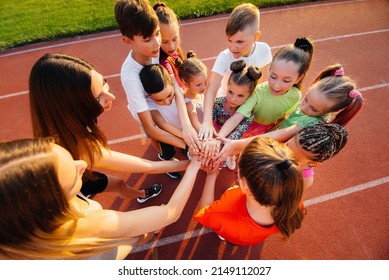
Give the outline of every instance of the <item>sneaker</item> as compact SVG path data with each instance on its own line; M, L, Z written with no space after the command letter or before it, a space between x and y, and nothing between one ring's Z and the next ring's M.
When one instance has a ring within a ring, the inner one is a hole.
M187 156L188 160L191 160L192 159L192 155L188 150L182 149L181 150L182 154L185 156Z
M180 173L178 172L170 172L166 173L168 176L174 179L180 179L182 177ZM160 154L159 152L158 154L158 158L163 161L165 161ZM173 158L169 160L173 161L179 161L179 160L173 157Z
M137 200L140 203L142 203L160 194L162 190L162 185L160 184L154 184L154 185L145 189L145 194L147 194L143 197L138 197Z
M236 166L236 157L235 155L233 156L229 156L226 161L226 166L231 170L235 170Z

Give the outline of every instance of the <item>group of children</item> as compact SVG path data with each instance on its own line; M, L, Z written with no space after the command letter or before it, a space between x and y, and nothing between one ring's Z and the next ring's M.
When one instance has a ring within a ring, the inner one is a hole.
M319 74L303 97L300 88L312 61L313 45L308 38L298 38L294 43L281 48L272 57L270 47L265 43L256 41L261 37L259 9L250 3L238 4L228 19L226 30L228 48L219 54L209 76L207 68L193 51L183 52L180 45L180 22L174 11L160 1L152 7L148 0L118 0L113 11L124 41L131 49L121 68L121 82L127 97L129 111L158 150L159 161L150 161L110 150L105 136L97 124L97 116L111 108L114 97L106 80L86 60L59 54L47 54L35 63L30 76L30 106L35 139L0 144L1 162L1 197L10 197L8 185L13 185L12 195L28 202L24 207L3 201L3 209L15 215L1 215L1 241L0 258L125 258L134 246L147 242L155 231L177 220L188 200L199 168L208 172L198 211L193 217L196 221L214 230L220 237L235 245L256 245L270 235L279 232L286 238L300 227L305 214L302 198L304 189L313 183L313 167L337 154L347 143L348 134L343 127L355 116L362 106L363 99L354 82L344 74L344 69L340 64L329 66ZM94 167L119 171L149 173L166 173L172 178L181 180L169 202L165 205L124 212L102 210L101 206L86 196L103 191L113 191L128 199L137 198L138 202L144 202L162 192L162 185L156 184L143 190L135 190L119 178L94 171ZM215 182L220 171L225 165L233 171L238 165L236 184L215 200ZM22 234L14 235L29 217L37 217ZM190 161L178 161L175 157L177 147L185 153ZM269 81L260 82L265 67L269 67ZM50 210L50 215L38 219L44 207ZM41 186L41 192L34 192L35 185ZM49 136L54 144L42 139ZM50 197L43 192L56 193ZM178 171L186 170L183 177Z
M129 104L136 106L135 96L141 96L140 86L138 91L128 86L127 60L136 59L138 53L142 53L144 58L148 57L142 45L146 42L156 41L147 60L137 61L142 67L132 68L132 76L139 80L144 89L142 102L148 104L148 111L145 106L140 109L129 108L149 137L158 144L159 153L158 157L162 160L174 160L175 147L183 149L190 159L192 154L199 154L208 173L201 206L212 205L204 212L212 213L213 191L218 171L224 164L233 171L236 166L236 158L242 150L231 152L234 141L241 139L245 144L259 136L263 138L270 137L279 142L288 142L291 149L306 151L305 160L308 164L303 163L304 159L300 159L300 169L303 175L302 182L305 187L310 186L313 180L313 171L312 167L324 160L308 160L314 156L321 158L313 147L325 141L326 136L322 139L312 138L308 144L301 144L303 138L291 142L299 133L314 125L328 123L337 124L341 126L323 126L338 144L333 143L319 152L326 154L333 147L331 157L343 147L347 140L347 134L342 127L352 119L362 106L362 96L355 88L355 83L343 73L342 65L329 66L319 74L304 97L302 99L301 86L312 61L313 51L312 42L307 38L297 38L294 43L280 48L272 58L270 48L266 43L258 42L260 35L260 16L258 8L248 3L238 5L232 12L226 25L227 49L219 53L208 80L206 67L191 50L185 58L180 45L180 31L178 18L172 9L159 2L154 5L153 10L147 1L130 1L124 0L118 2L115 14L120 29L126 41L131 42L133 48L123 66L121 75L122 83L127 95ZM274 204L288 204L288 200L302 199L297 190L289 198L281 197L269 199L267 203L259 199L253 204L269 207L269 216L272 223L280 227L276 222ZM142 4L143 19L136 25L127 24L135 18L131 12L123 12L123 7L134 7ZM269 64L269 80L259 83L263 70ZM169 134L170 138L154 134L149 130L150 126ZM158 57L157 44L159 32L161 37L160 49ZM226 239L236 244L240 244L237 239ZM243 153L238 163L246 161ZM286 207L292 211L296 211L297 207ZM147 118L141 117L145 114L152 116ZM255 213L250 213L252 217L255 221ZM246 245L248 240L240 240ZM146 26L149 30L140 30ZM176 174L172 178L181 178ZM225 232L221 237L229 236ZM252 178L245 178L247 183Z

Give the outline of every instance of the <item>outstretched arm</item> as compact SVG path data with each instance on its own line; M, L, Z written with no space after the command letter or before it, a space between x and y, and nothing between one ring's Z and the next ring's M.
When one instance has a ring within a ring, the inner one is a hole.
M215 159L219 163L220 163L227 159L228 156L239 154L244 148L250 142L257 137L265 138L270 137L279 142L285 142L287 141L302 130L302 127L298 126L299 125L295 125L290 127L270 132L256 136L254 136L247 138L236 140L230 140L223 137L219 137L222 142L224 142L224 146Z
M223 125L219 132L218 131L217 135L223 137L227 137L241 122L244 118L244 115L237 112L235 112Z
M166 205L148 207L132 211L124 212L109 210L96 211L88 214L84 221L92 225L95 236L110 238L130 237L142 235L145 233L155 231L177 221L181 214L187 202L194 185L198 171L200 168L200 163L195 156L189 166L184 176Z
M146 133L152 138L158 141L168 144L172 145L179 148L185 149L186 144L183 139L180 138L170 133L159 128L155 123L152 118L151 114L149 110L137 114L138 115L140 120Z
M213 126L212 119L212 113L214 101L215 97L216 99L216 94L220 86L222 80L222 76L212 71L209 84L205 93L204 100L204 109L203 122L200 128L199 135L200 140L211 140L216 133L216 132Z
M183 134L181 129L170 123L166 121L164 117L162 115L158 110L151 110L150 112L152 116L153 120L154 120L158 127L176 136L176 137L183 138Z
M190 121L185 102L184 97L182 91L174 77L173 78L173 84L175 91L175 97L177 108L179 115L182 127L183 138L185 142L191 150L198 151L199 151L201 147L197 132L193 127Z
M95 162L95 167L124 172L139 173L157 174L169 172L181 171L186 169L190 161L152 161L130 155L114 151L108 150L102 147L101 149L102 153L102 157Z
M206 178L204 187L202 195L200 199L199 205L200 209L206 206L211 204L215 199L215 198L214 194L216 181L219 173L219 169L216 169L213 173L208 173Z

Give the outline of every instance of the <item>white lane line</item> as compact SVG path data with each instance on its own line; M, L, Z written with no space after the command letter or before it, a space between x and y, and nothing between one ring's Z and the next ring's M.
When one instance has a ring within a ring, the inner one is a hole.
M327 201L331 200L348 195L354 193L374 187L384 184L389 182L389 176L382 178L365 183L352 187L351 187L338 191L325 195L310 199L306 201L304 201L304 205L307 206L313 205Z
M371 188L379 186L384 184L389 183L389 176L382 178L365 183L339 191L328 194L304 201L304 206L310 206L345 196ZM202 227L203 228L192 231L161 239L155 242L150 242L135 248L131 253L141 252L149 249L167 245L203 235L213 232L211 229Z
M127 137L126 137L110 140L108 141L108 145L116 144L126 142L133 140L139 139L147 136L144 134L137 134L139 135L135 135Z
M49 45L51 46L46 46L38 47L26 50L20 51L11 52L6 54L0 55L0 58L12 56L31 52L38 51L51 48L55 48L65 46L87 42L98 40L101 40L109 38L122 36L118 30L117 34L109 35L105 35L93 38L88 38L88 36L93 36L97 34L92 34L81 36L75 37L75 41ZM352 0L350 1L346 1L338 2L334 3L312 4L300 7L281 6L277 9L270 11L261 11L261 14L265 14L277 12L282 11L303 10L305 9L326 6L345 4L350 4L360 2L364 2L368 0ZM197 20L193 22L184 22L179 25L183 26L188 25L201 24L216 21L225 20L229 17L222 17L215 19L209 19ZM44 42L43 44L48 42Z
M384 29L380 30L377 30L371 31L344 35L325 38L321 39L313 40L313 43L322 42L331 40L335 40L343 38L348 38L358 36L363 36L380 33L389 32L389 29ZM28 91L20 91L22 92L18 92L4 95L0 96L0 100L3 99L22 95L28 93ZM211 57L200 59L205 62L205 61L216 60L217 56L213 57ZM105 77L109 78L113 78L120 77L120 73L115 73L117 74L112 74ZM283 44L285 45L280 45L271 47L271 49L277 49L287 45L288 44Z

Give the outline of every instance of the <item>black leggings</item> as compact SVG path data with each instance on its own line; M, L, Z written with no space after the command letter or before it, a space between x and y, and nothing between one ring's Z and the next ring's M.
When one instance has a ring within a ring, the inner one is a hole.
M86 196L103 192L107 187L108 183L108 178L105 174L93 171L89 171L88 174L84 174L82 178L83 183L81 189L81 193L85 196Z

